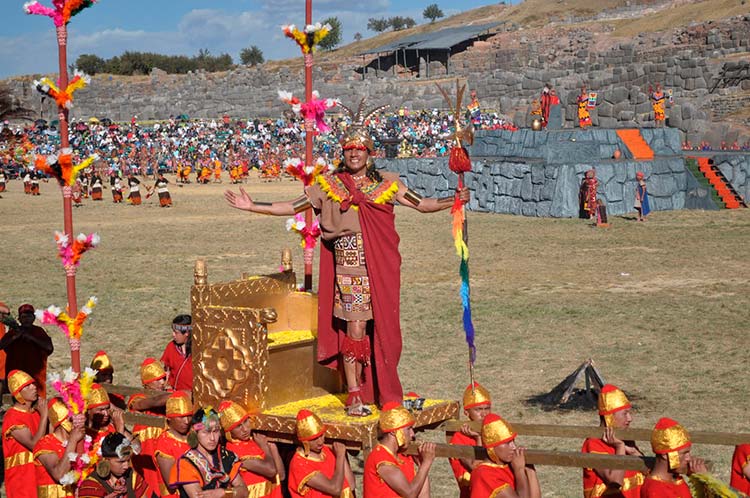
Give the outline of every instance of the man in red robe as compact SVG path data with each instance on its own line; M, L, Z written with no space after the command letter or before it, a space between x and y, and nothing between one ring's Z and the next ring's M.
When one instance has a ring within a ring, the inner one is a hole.
M280 482L284 479L285 473L284 465L277 448L275 444L267 441L265 435L252 433L249 413L234 401L223 401L219 406L220 422L226 436L227 441L226 448L236 454L242 463L240 472L248 489L248 496L261 498L265 497L282 498Z
M191 345L192 319L190 315L184 314L174 318L172 324L172 340L166 347L161 358L163 364L168 376L168 381L174 390L179 390L192 392L193 372L192 366Z
M345 446L339 442L335 442L332 450L324 444L326 427L316 415L308 410L303 409L298 412L296 419L296 435L302 446L296 449L289 466L288 490L292 498L353 498L353 493L351 487L355 485L354 476L349 465Z
M691 442L688 432L674 420L667 418L661 418L654 427L651 438L652 449L656 456L655 464L651 473L645 480L641 490L641 498L692 498L690 488L682 477L683 474L702 473L707 473L705 463L702 459L691 456Z
M430 498L429 472L435 457L435 443L421 443L419 447L419 457L421 461L418 471L413 457L405 454L405 450L414 439L413 427L416 421L411 413L400 404L392 402L385 405L380 414L379 427L383 435L379 443L366 459L364 470L364 498L396 498L406 496L414 496L420 498Z
M600 425L604 431L603 438L586 438L581 451L585 453L643 456L633 441L621 441L615 436L616 429L627 429L632 421L632 406L625 394L615 386L608 384L602 387L598 400L598 411L600 418ZM593 498L603 496L619 498L639 498L644 476L641 472L629 470L593 469L583 468L583 493L585 498Z
M541 498L541 492L538 478L534 467L526 464L525 449L515 444L516 433L510 424L494 413L490 413L484 419L481 436L483 445L486 449L491 462L481 462L472 472L471 483L471 498Z
M46 432L47 420L47 411L46 400L39 398L35 381L30 375L22 371L14 370L8 373L7 379L10 392L15 399L12 407L5 413L2 424L2 445L5 464L5 487L7 495L14 498L36 498L37 494L33 455L34 447Z
M491 398L489 392L477 382L466 387L463 396L464 413L470 421L482 423L484 419L491 411ZM472 460L451 458L449 461L459 488L461 498L468 498L470 494L470 487L471 473L479 462ZM459 432L454 433L449 442L450 444L459 445L477 446L481 445L481 434L474 431L468 424L464 424Z
M406 188L397 175L376 171L373 160L374 142L364 122L380 108L367 114L363 112L363 101L356 115L352 113L353 124L349 127L341 141L344 157L341 167L335 173L318 175L302 197L292 201L267 203L256 203L242 188L239 195L231 191L225 191L225 198L232 207L260 214L290 216L312 207L319 217L322 234L318 302L318 362L336 370L342 362L349 395L346 402L349 416L367 416L372 412L365 405L377 402L380 406L403 400L403 391L397 370L402 348L400 317L400 271L401 259L398 249L399 237L395 229L394 202L424 212L433 212L452 208L454 196L439 199L425 198ZM469 190L464 188L456 194L464 202L469 201Z
M175 490L167 488L171 470L177 459L190 449L187 438L193 413L193 406L189 395L182 391L178 391L171 394L167 400L166 407L167 429L162 432L154 444L154 453L159 472L159 496L166 498L178 498L178 494Z
M112 408L107 391L104 387L98 384L93 384L88 398L86 416L86 432L92 439L94 445L98 443L108 434L117 432L129 435L124 423L124 412L116 408Z
M54 398L48 404L48 415L51 432L40 439L34 448L35 472L38 497L71 498L75 497L75 487L71 484L60 484L67 481L68 474L71 470L71 461L67 455L76 453L78 445L84 439L85 433L83 424L75 428L69 417L69 410L61 400Z

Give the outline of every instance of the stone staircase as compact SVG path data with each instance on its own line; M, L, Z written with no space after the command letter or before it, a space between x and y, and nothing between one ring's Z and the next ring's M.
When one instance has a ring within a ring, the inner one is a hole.
M697 157L698 169L714 189L720 198L726 209L737 209L741 207L748 207L743 198L738 194L732 185L718 168L714 166L709 157Z
M653 160L654 156L654 152L644 139L639 129L620 129L616 131L618 136L629 150L635 160Z

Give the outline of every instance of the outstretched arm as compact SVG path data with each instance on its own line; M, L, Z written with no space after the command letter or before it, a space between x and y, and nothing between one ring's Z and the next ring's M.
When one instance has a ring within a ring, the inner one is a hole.
M230 190L225 191L224 196L229 205L237 209L243 210L255 213L279 216L290 216L300 211L299 207L306 203L307 199L303 196L291 201L271 202L255 202L244 189L240 187L240 193L238 194Z
M448 196L440 198L424 198L415 192L409 189L399 180L399 188L395 198L399 203L424 213L435 212L451 208L453 206L455 197L453 196ZM464 187L456 192L462 201L467 202L470 198L470 192L468 187Z

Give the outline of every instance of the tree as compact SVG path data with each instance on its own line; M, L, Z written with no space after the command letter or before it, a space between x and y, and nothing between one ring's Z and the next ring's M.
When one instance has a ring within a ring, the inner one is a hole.
M325 50L331 50L341 43L342 37L342 29L341 24L337 17L329 17L321 23L331 25L331 29L327 36L318 43L320 47Z
M394 16L390 18L389 17L388 22L389 24L394 31L398 31L404 28L405 24L405 21L403 17L399 16Z
M355 32L353 39L357 42L361 41L363 37L361 33L357 32L356 34Z
M104 59L94 54L82 54L76 59L75 66L78 69L89 75L94 75L103 71L106 63Z
M415 20L413 18L409 17L406 17L402 20L404 20L404 25L406 29L409 29L413 27L417 24Z
M386 31L390 25L389 20L383 18L379 19L373 18L369 18L368 21L367 28L370 30L378 33Z
M444 17L444 14L437 4L431 4L425 8L423 12L423 16L425 19L429 19L431 23L434 23L436 19Z
M264 63L264 58L262 50L258 47L254 45L250 46L252 47L242 49L240 53L240 59L242 64L247 65L253 66Z

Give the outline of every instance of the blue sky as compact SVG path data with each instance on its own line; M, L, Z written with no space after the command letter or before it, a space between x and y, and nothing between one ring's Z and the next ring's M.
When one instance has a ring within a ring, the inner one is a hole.
M172 54L195 55L202 47L214 54L229 53L237 63L241 48L258 45L268 60L300 55L295 44L283 37L279 26L290 23L301 25L304 21L304 0L98 0L97 4L74 17L69 25L68 60L73 63L80 54L91 53L108 58L128 50ZM16 75L57 72L57 54L53 22L47 17L26 15L23 11L23 0L0 0L0 19L4 20L0 34L0 78ZM343 24L343 42L350 42L357 31L368 37L374 34L366 30L367 19L372 17L411 16L419 23L425 22L421 13L428 4L437 3L446 15L496 2L485 0L313 0L313 21L336 15ZM51 0L40 0L44 5L51 5Z

